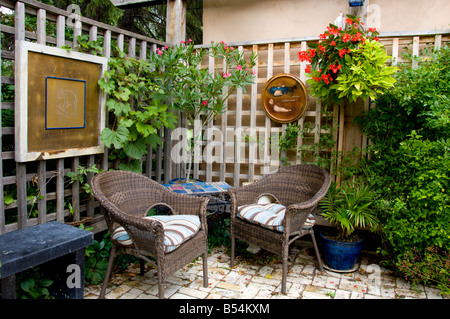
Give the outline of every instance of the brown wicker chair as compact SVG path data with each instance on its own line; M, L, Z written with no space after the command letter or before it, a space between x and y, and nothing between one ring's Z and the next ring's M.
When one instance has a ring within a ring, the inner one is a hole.
M204 287L208 286L207 261L208 244L207 239L207 227L206 210L208 199L174 193L156 182L142 175L124 171L109 171L95 175L91 182L93 192L96 198L100 203L102 211L111 234L121 225L132 240L131 245L123 246L114 238L113 245L110 255L106 274L99 298L104 299L114 259L119 254L130 254L154 265L157 269L158 279L159 298L164 299L164 282L172 274L199 256L203 256L203 274ZM200 226L199 231L192 237L183 243L177 248L169 252L165 249L164 240L165 235L162 223L157 220L143 218L151 208L162 205L168 207L174 215L199 215ZM156 258L156 263L147 257L149 256Z
M284 167L272 174L266 176L260 180L247 186L230 189L231 205L231 267L234 267L235 259L235 242L236 238L255 245L266 250L282 256L283 267L281 292L286 294L286 278L287 274L289 245L299 238L307 234L311 235L320 271L323 267L312 227L305 227L305 222L309 216L316 208L319 201L326 193L330 185L330 176L328 172L320 167L313 165L305 165L301 164ZM276 198L280 204L286 206L285 216L282 221L282 231L276 231L248 221L238 216L238 208L244 205L257 203L259 197L263 194L269 194Z

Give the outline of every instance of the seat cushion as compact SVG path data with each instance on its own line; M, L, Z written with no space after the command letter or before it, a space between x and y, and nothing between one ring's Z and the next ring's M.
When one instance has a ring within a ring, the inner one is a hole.
M166 253L174 250L198 232L200 228L200 221L198 216L190 215L160 215L156 216L143 217L146 219L151 219L160 221L162 223L164 231L164 249ZM120 245L128 247L133 246L133 241L123 227L119 227L112 233L112 238Z
M250 204L239 206L237 212L237 216L242 219L246 220L250 222L275 231L282 232L284 231L283 222L285 214L286 208L285 206L280 204L274 203L266 203L264 204ZM302 229L307 229L311 228L314 224L315 220L314 216L310 214L307 219Z

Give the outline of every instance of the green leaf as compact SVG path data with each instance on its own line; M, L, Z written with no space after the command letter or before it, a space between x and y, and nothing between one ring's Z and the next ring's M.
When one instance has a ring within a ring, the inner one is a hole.
M27 292L30 293L32 292L32 290L35 286L35 281L32 277L20 282L20 284L22 289Z
M133 160L128 163L123 163L119 164L119 169L121 170L130 171L138 173L142 173L142 165L140 161L138 160Z
M102 133L101 134L101 139L105 144L109 149L113 144L116 149L118 149L122 148L123 144L128 140L129 133L128 129L124 126L123 125L119 125L118 129L115 131L110 130L112 129L107 128L103 129Z
M14 201L14 197L10 194L5 194L4 197L4 203L7 205L9 205L13 203Z
M48 287L52 285L54 281L50 279L42 279L38 281L38 285L42 286L43 287Z
M136 127L137 131L143 135L143 137L146 137L153 134L156 134L157 131L156 130L152 125L147 124L140 121L139 120L136 124Z
M129 103L119 102L115 99L113 98L109 98L106 104L106 107L107 105L109 111L114 111L114 114L119 117L123 115L126 116L131 112L131 107Z
M131 142L127 143L123 146L123 149L127 156L128 156L135 159L139 159L144 155L147 153L147 147L143 138L138 138L135 142Z

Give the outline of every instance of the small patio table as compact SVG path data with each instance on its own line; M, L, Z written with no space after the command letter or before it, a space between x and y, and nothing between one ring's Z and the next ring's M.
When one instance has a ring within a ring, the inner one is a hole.
M228 193L228 189L232 186L225 182L196 182L194 183L166 184L162 185L176 193L178 193L193 196L202 196L210 198L210 202L208 204L208 209L210 212L210 214L220 214L225 212L230 203L230 198Z

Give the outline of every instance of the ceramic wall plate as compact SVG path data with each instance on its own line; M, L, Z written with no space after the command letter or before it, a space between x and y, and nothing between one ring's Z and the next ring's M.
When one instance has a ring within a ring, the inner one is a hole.
M290 74L279 74L268 80L263 89L261 94L262 104L264 110L268 117L277 122L282 123L290 123L300 118L304 113L307 107L307 91L303 82L295 76Z

